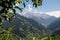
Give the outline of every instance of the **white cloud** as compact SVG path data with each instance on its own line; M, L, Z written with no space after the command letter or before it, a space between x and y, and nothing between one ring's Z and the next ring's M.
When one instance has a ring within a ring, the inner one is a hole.
M33 9L31 4L30 3L27 7L26 9L25 7L25 11L31 12Z
M40 13L36 10L38 9L33 8L31 4L30 4L26 6L28 7L26 8L25 8L24 12L26 12L37 13L37 12Z
M23 11L22 15L26 15L24 14L28 15L26 13L30 14L29 13L32 15L35 15L36 14L36 16L40 15L41 14L47 14L51 16L60 17L60 11L57 11L45 12L38 11L37 9L33 8L31 4L30 3L27 7L26 9L25 7L24 13ZM37 15L36 12L37 13L39 14ZM33 12L34 14L32 14Z
M51 16L60 17L60 11L52 11L50 12L45 13L49 15Z

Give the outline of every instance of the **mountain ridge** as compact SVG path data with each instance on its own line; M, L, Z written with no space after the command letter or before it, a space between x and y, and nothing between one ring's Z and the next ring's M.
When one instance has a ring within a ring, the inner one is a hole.
M25 36L31 35L38 37L48 36L48 33L50 33L46 31L49 31L42 25L37 23L35 20L28 18L18 15L15 16L19 16L17 18L13 19L11 20L13 21L7 22L9 21L5 21L2 26L4 26L2 27L6 29L12 26L13 25L15 25L16 26L14 30L11 32L17 35L23 37L27 37ZM36 34L37 35L35 35L35 34Z
M49 25L48 26L47 28L54 31L59 28L60 28L60 17L58 18Z
M48 25L56 19L56 17L48 15L49 14L39 13L25 13L20 15L24 16L28 18L32 18L33 19L39 23L40 23L47 26Z

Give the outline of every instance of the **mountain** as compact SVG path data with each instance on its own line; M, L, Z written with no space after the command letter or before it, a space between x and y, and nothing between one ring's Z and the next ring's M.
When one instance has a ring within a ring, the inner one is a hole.
M60 18L58 18L49 25L48 26L47 28L54 31L57 29L60 29Z
M39 23L40 23L45 26L47 26L48 25L56 19L56 17L48 15L49 14L41 13L23 13L25 14L20 14L22 15L28 18L29 18L33 19Z
M15 16L18 17L13 19L9 22L7 21L3 22L3 26L2 24L3 28L5 28L6 29L14 25L15 25L15 29L11 32L21 37L25 37L29 36L40 37L47 36L49 32L49 30L48 30L42 25L38 23L34 20L30 18L27 18L18 14Z
M60 36L60 29L55 30L52 34L53 35L55 36L58 35Z

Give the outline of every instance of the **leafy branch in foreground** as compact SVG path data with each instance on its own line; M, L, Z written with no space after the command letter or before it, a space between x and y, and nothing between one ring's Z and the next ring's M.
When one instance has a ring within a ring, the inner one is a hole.
M0 25L0 40L16 40L21 39L16 35L11 33L11 32L14 28L14 26L13 26L9 28L8 29L8 30L3 29Z
M10 21L11 17L12 18L16 15L16 8L20 10L22 13L23 9L22 11L23 8L20 6L18 5L21 4L25 7L26 7L26 3L30 1L28 0L0 0L0 23L4 22L1 20L6 20ZM34 8L35 7L42 5L42 0L31 0L33 4ZM13 16L13 17L12 17L12 16Z
M26 3L30 1L28 0L0 0L0 40L14 40L12 39L13 37L14 39L15 40L18 40L16 39L15 38L16 37L12 35L15 35L11 33L11 32L14 27L8 28L8 30L5 30L5 29L1 27L3 22L6 20L11 21L12 18L15 18L16 13L16 9L19 9L22 13L23 9L22 11L23 8L18 5L21 4L25 7L26 7ZM42 5L42 0L31 0L33 4L34 8L35 7ZM19 40L19 37L18 38Z

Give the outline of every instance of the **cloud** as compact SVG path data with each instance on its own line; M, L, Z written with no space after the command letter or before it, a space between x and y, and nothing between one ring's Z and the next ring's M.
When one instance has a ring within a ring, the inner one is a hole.
M60 17L60 11L52 11L50 12L45 13L49 15L51 16Z
M27 12L31 12L33 9L31 4L27 5L27 9L26 7L25 10L23 11Z
M29 4L28 6L28 10L31 12L33 10L32 5Z
M27 8L25 8L24 12L30 12L35 13L39 13L36 8L34 8L30 3L29 5L28 3Z
M30 4L25 9L24 12L22 13L22 15L25 15L25 14L28 15L28 14L30 15L31 14L31 15L36 15L36 16L41 14L46 14L51 16L60 17L60 11L42 12L41 11L38 11L38 9L35 8L33 8L33 6ZM36 14L37 12L38 14ZM28 14L25 13L28 13ZM30 13L30 14L29 14ZM33 13L33 14L32 14Z

